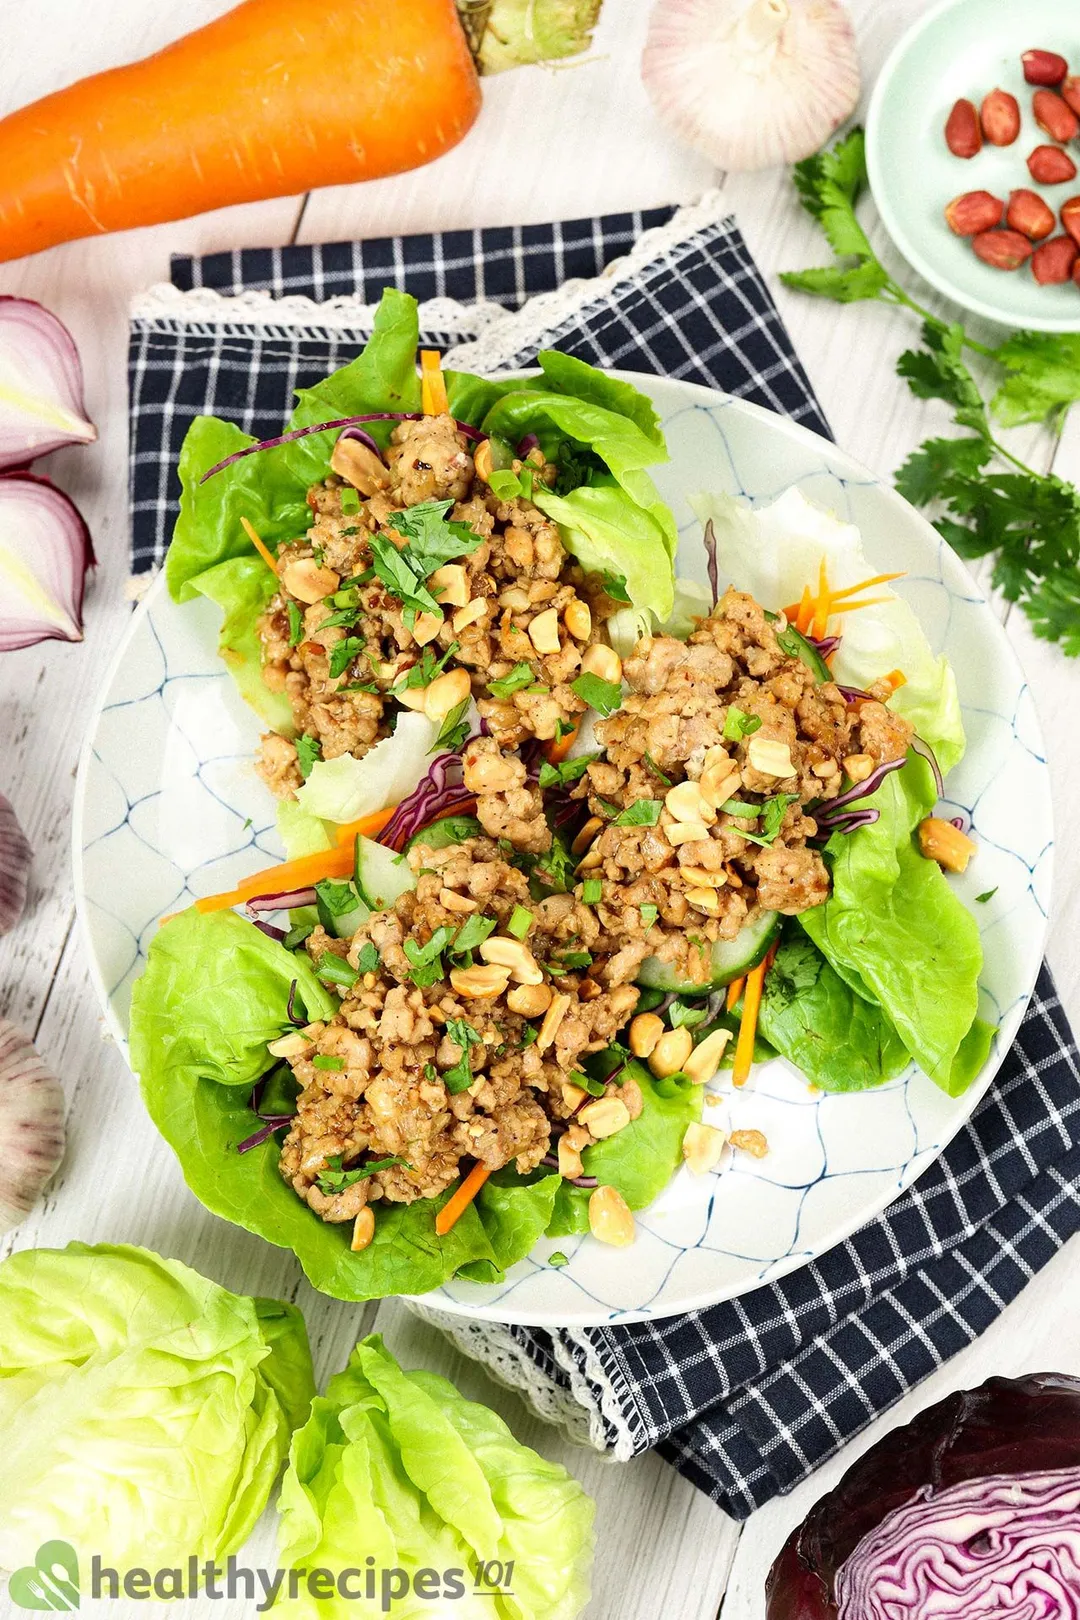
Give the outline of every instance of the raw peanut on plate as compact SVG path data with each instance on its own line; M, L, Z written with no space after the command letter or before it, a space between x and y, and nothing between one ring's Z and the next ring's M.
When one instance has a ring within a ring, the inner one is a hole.
M1072 75L1065 79L1060 88L1060 94L1072 111L1080 117L1080 76Z
M1080 194L1067 200L1061 207L1060 216L1062 227L1080 246Z
M1055 227L1054 213L1042 197L1029 189L1020 188L1011 193L1005 220L1009 227L1036 241L1050 236Z
M969 236L988 230L1001 223L1004 212L1004 203L986 191L971 191L955 198L945 207L945 216L951 230L959 236Z
M1071 277L1080 250L1071 236L1058 236L1042 243L1034 252L1031 263L1032 273L1036 282L1042 285L1066 283Z
M1080 129L1080 119L1055 91L1048 89L1038 89L1033 96L1033 113L1039 128L1058 142L1065 143L1075 138Z
M945 128L945 139L950 151L956 156L966 159L972 158L981 150L982 136L977 109L971 101L963 98L956 102L949 115Z
M1068 71L1068 65L1065 59L1059 54L1039 49L1025 51L1021 58L1025 79L1029 84L1051 87L1059 85L1064 79Z
M1032 256L1032 247L1027 237L1014 230L1003 229L980 233L972 239L972 246L977 256L985 263L1000 270L1015 271Z
M1039 184L1059 184L1075 179L1077 172L1076 164L1068 154L1058 147L1044 144L1034 149L1027 159L1028 168L1032 178Z
M1013 144L1019 135L1021 124L1021 116L1018 102L1012 94L1000 88L996 88L983 99L980 110L980 122L983 135L986 141L996 146L1003 147Z

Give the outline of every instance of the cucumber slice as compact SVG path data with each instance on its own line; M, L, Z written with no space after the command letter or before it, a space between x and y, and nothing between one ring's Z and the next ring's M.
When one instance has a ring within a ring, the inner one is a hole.
M798 658L811 670L817 683L830 682L833 677L827 665L815 647L793 626L789 625L777 638L777 643L789 656Z
M671 965L653 957L648 958L641 964L636 982L646 989L683 994L704 993L722 988L744 975L761 961L780 931L783 919L778 912L762 912L759 917L742 929L735 939L717 941L712 948L710 979L703 982L684 981L677 978Z
M483 836L483 830L478 820L470 815L445 817L413 835L405 846L407 852L417 845L422 844L431 849L439 849L477 837Z
M372 911L386 910L403 893L416 887L416 879L405 857L374 841L364 837L358 837L356 841L354 880L361 899Z
M361 924L371 913L371 909L363 900L358 892L355 883L346 881L344 885L340 882L315 884L317 918L328 933L339 939L351 939ZM328 889L338 893L343 886L347 887L354 903L343 910L331 908L328 902Z

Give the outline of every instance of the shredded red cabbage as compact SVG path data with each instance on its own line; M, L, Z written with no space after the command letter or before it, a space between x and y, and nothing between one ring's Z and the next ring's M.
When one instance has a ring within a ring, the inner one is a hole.
M253 925L266 936L280 943L284 941L286 935L286 931L256 918L251 918Z
M466 813L475 806L475 797L464 788L462 781L462 764L460 754L447 752L436 756L421 782L396 808L393 815L380 834L378 842L399 852L413 836L433 821L455 813Z
M910 746L917 753L926 760L930 766L934 776L938 797L942 796L944 792L944 786L943 775L933 750L925 741L916 735L912 738Z
M267 1140L278 1130L285 1126L290 1124L295 1116L291 1115L270 1116L261 1129L239 1144L236 1149L237 1154L243 1154L252 1150Z
M966 832L967 825L964 817L959 815L949 819L951 824L960 832Z
M298 980L294 979L291 983L287 1005L287 1019L297 1027L304 1027L307 1020L298 1016L296 1011L295 1002L296 993L298 988Z
M837 689L848 703L860 701L870 701L870 695L864 690L848 685L838 684Z
M704 544L707 556L707 571L714 604L719 601L719 580L717 546L713 520L709 519L705 526L704 535Z
M521 439L516 448L516 454L518 458L524 460L532 450L540 447L539 437L534 433L528 433Z
M834 821L848 819L837 814L855 801L872 795L890 773L903 767L906 761L906 755L878 765L864 781L857 783L835 798L828 800L819 808L811 812L820 827L830 826ZM873 819L877 819L876 812Z
M834 635L821 638L815 638L808 635L803 637L809 645L815 649L823 660L828 660L839 648L843 638L839 635Z
M598 1178L589 1176L583 1176L574 1178L567 1178L572 1185L587 1189L594 1189L599 1185ZM541 1162L547 1167L558 1169L558 1157L548 1153Z
M371 435L358 426L345 428L339 435L339 439L353 439L363 444L378 456L381 461L382 453L377 443Z
M376 421L414 421L423 419L423 412L376 412L350 417L330 420L287 432L244 448L232 454L210 468L200 479L200 485L225 468L251 455L301 439L312 434L339 429L353 428L365 422ZM487 436L470 425L455 419L455 427L471 442L480 442Z
M257 913L263 911L287 910L314 904L317 897L313 887L288 891L280 891L250 898L247 902L248 913Z

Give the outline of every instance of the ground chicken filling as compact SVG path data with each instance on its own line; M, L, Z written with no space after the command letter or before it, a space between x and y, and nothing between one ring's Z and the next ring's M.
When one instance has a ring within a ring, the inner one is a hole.
M307 493L314 520L304 537L279 549L279 588L259 622L265 685L288 697L298 734L310 740L307 758L361 757L391 730L390 717L400 703L441 720L464 698L473 696L493 736L507 749L532 738L554 740L575 725L587 705L570 689L603 623L619 606L605 595L600 579L586 576L563 548L557 527L528 499L501 501L477 472L468 441L447 414L397 424L384 461L357 440L340 439L331 459L332 475ZM389 519L424 502L452 502L446 520L464 525L481 543L432 572L427 584L441 612L419 612L412 622L403 602L373 571L372 536L378 534L405 551L409 540ZM263 737L258 770L273 791L284 798L293 795L305 776L295 742L274 732ZM553 483L558 469L535 450L531 470L540 484Z
M296 1116L281 1149L280 1173L323 1220L354 1223L354 1248L371 1241L370 1204L436 1197L461 1177L465 1160L529 1173L546 1160L568 1178L582 1175L581 1151L640 1115L642 1095L632 1078L599 1085L584 1074L585 1059L610 1047L638 1004L635 980L645 957L658 957L689 983L706 983L711 942L732 939L764 910L793 915L823 902L830 885L811 808L906 752L913 730L884 704L885 688L851 700L776 641L786 627L747 596L731 590L685 642L659 636L640 642L620 673L629 689L619 709L595 728L604 752L557 790L583 801L570 831L574 889L535 899L528 878L557 854L543 792L524 762L505 750L506 734L476 738L465 747L462 770L484 835L436 850L420 844L408 856L417 884L345 942L316 928L306 947L317 967L329 953L355 973L335 1016L273 1043L301 1086Z
M581 845L593 834L577 871L603 884L596 911L604 936L617 946L611 968L621 977L631 977L647 955L672 964L680 980L705 982L712 942L732 939L763 910L795 915L825 901L830 879L820 852L810 845L819 828L806 807L838 796L845 784L866 779L880 763L906 756L913 728L882 702L890 687L849 702L832 682L817 683L814 671L776 642L784 627L749 596L731 589L686 641L661 636L640 641L621 672L629 690L618 711L595 728L605 754L589 766L574 792L587 799L590 818L578 838Z

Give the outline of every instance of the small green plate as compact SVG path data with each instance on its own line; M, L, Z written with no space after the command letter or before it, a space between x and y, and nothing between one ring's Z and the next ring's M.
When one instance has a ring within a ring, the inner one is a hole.
M1080 175L1063 185L1035 187L1027 168L1027 155L1049 139L1035 124L1031 108L1034 87L1025 84L1020 57L1027 49L1047 49L1063 55L1080 74L1080 2L1067 0L949 0L926 14L895 46L874 88L867 117L867 155L870 183L882 219L898 249L927 281L957 303L1002 325L1051 331L1080 332L1080 286L1039 286L1026 265L1014 272L999 271L976 259L968 239L955 236L945 222L944 208L952 198L967 191L986 190L1006 201L1012 189L1028 188L1038 191L1056 212L1069 197L1080 194ZM943 130L953 103L963 96L977 104L996 86L1013 93L1021 106L1022 128L1016 143L1003 149L986 144L975 158L963 161L948 151ZM1072 142L1067 150L1080 167L1080 143Z

